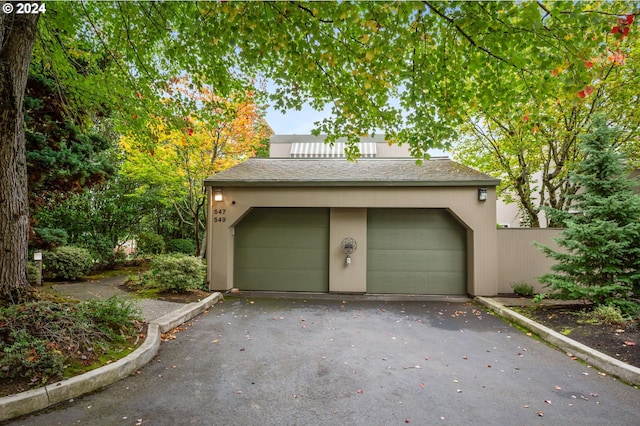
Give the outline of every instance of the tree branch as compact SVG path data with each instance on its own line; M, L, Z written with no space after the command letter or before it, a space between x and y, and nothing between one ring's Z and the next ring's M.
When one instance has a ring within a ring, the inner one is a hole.
M422 1L430 10L443 19L455 28L457 32L461 35L475 48L480 50L484 52L491 57L512 67L516 69L520 70L520 68L506 59L494 53L488 49L484 47L477 44L476 41L459 26L455 23L454 19L447 16L442 12L435 7L431 2L427 1Z

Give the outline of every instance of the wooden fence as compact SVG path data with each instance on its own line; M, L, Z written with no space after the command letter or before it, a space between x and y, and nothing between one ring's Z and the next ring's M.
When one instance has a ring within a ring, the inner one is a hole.
M537 278L545 273L549 272L554 261L546 257L540 249L533 244L537 242L558 250L558 246L552 239L560 236L562 229L550 228L504 228L497 230L498 258L498 292L503 293L513 293L512 285L516 283L527 283L533 286L536 292L543 292L547 290L539 283Z

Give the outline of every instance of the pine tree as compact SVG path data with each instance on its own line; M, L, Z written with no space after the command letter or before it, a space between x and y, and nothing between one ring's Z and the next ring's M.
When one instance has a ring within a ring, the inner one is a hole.
M573 180L581 190L572 197L573 206L580 213L572 215L564 211L549 209L546 213L559 223L563 223L565 228L557 242L564 250L556 251L548 247L539 245L545 254L557 262L552 268L553 272L540 276L540 281L552 290L552 297L564 299L582 299L598 304L615 304L628 313L640 309L634 298L640 296L640 196L632 190L639 184L626 174L623 158L615 149L616 129L610 128L602 117L595 117L591 133L581 138L580 149L586 157L572 176Z

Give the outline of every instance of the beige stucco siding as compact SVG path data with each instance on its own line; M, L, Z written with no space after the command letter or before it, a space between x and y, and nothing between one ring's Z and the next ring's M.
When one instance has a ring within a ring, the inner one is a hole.
M467 227L468 261L467 275L468 293L472 295L496 295L498 290L497 264L496 257L497 248L495 188L489 186L487 202L478 201L477 187L259 187L225 187L222 183L224 201L215 203L211 195L208 222L209 249L207 254L209 287L213 290L225 290L233 287L233 228L252 207L331 207L330 264L330 291L362 292L366 291L366 208L446 208ZM358 240L358 249L349 268L344 268L344 256L337 253L336 243L346 236L352 236Z
M330 263L329 267L330 277L329 290L333 292L364 293L366 289L367 255L367 210L363 208L332 208L330 214ZM357 250L351 255L351 264L346 264L346 257L341 247L342 240L348 237L354 238L357 243Z

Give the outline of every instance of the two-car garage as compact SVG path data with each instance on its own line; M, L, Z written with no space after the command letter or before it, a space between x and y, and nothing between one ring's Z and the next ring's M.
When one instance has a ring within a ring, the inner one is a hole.
M322 293L431 295L447 296L496 294L497 284L495 190L498 180L447 159L432 159L418 164L414 159L361 159L354 163L341 159L300 159L267 158L249 160L204 180L209 194L207 233L207 278L210 290L268 291ZM353 254L345 253L344 240L357 242L357 249Z
M365 247L358 248L366 251L366 293L457 295L467 294L466 253L466 228L445 209L369 208L366 215L367 238ZM288 291L329 292L330 216L328 208L254 208L236 225L234 233L234 285L242 290L261 291Z

